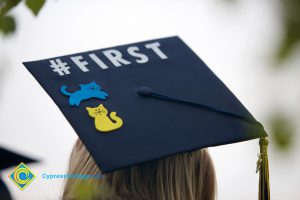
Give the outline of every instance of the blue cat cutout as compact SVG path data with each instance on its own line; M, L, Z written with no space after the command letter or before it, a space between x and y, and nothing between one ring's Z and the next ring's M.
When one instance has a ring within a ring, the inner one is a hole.
M80 88L80 90L78 90L73 93L71 93L66 90L67 86L65 86L65 85L61 87L61 93L65 95L70 97L69 100L69 104L72 106L79 106L81 102L81 101L86 100L92 98L98 98L104 100L108 97L108 94L105 92L101 91L101 86L94 82L90 82L92 83L84 84L79 84Z

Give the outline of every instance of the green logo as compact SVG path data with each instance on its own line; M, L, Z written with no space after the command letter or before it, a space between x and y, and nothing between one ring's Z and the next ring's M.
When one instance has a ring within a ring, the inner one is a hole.
M35 178L36 177L28 167L22 162L23 163L20 163L8 177L13 182L18 186L20 190L24 190Z

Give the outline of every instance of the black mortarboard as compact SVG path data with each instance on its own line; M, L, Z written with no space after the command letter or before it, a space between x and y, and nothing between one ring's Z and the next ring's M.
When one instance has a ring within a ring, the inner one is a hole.
M19 165L21 162L26 163L36 162L36 160L30 158L19 154L8 150L1 147L0 148L0 161L1 159L0 165L0 169L2 170L10 167Z
M32 159L16 153L10 151L1 147L0 148L0 170L3 170L10 167L19 165L21 162L26 163L36 162L36 160ZM0 194L1 200L8 200L12 199L8 189L1 178L0 179Z
M263 128L223 83L187 45L179 37L169 37L97 50L24 63L26 67L54 101L63 113L91 154L98 165L104 173L147 161L178 153L196 149L266 137L267 135Z

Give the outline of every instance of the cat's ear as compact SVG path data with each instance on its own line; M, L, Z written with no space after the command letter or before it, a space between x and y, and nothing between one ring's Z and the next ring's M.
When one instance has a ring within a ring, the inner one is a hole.
M100 85L99 85L95 82L94 81L89 84L92 84L94 86L96 86L100 88L101 89Z
M88 112L89 116L93 117L94 118L95 117L95 113L93 108L89 107L86 107L86 109Z
M107 112L107 109L103 106L105 105L101 104L97 107L103 112Z

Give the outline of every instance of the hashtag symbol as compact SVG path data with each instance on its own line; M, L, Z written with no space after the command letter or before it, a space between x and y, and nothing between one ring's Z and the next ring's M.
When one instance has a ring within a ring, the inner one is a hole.
M50 64L51 64L50 66L53 70L53 72L57 72L60 76L62 76L66 74L70 74L70 70L69 72L70 67L68 66L66 62L62 62L60 59L56 59L54 60L50 60Z

